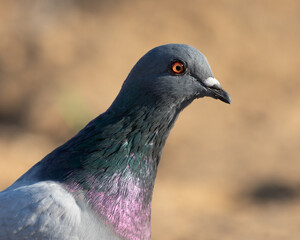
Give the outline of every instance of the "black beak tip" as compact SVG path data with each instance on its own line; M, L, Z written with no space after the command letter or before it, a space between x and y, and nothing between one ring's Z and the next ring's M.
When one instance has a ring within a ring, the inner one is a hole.
M222 101L226 103L231 105L232 103L232 101L230 95L226 92L224 91L225 94L223 95L225 95L223 99L219 99Z
M213 98L221 100L221 101L226 103L228 104L232 104L232 101L230 96L225 90L221 89L211 89L210 87L210 90L213 96L212 96Z

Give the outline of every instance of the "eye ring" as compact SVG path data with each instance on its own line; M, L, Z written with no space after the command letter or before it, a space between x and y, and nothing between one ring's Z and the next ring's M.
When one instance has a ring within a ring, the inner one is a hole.
M185 73L186 69L185 65L182 61L178 60L176 60L172 62L171 66L171 70L173 74L179 75Z

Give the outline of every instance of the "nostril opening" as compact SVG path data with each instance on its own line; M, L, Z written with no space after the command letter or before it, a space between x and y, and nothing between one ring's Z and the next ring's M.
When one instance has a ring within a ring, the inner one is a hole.
M209 88L217 90L221 90L222 88L216 84L212 86Z

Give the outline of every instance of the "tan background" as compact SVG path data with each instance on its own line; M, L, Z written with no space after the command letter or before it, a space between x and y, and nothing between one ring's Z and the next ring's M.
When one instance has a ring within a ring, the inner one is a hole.
M300 0L216 1L157 1L35 0L9 1L1 0L0 5L0 189L7 187L45 155L73 135L90 120L107 109L117 94L123 81L134 64L143 54L155 46L167 43L185 43L195 46L207 56L215 76L232 96L233 104L229 106L213 99L201 99L195 102L182 113L166 144L156 183L153 204L153 240L213 239L300 239L300 78L300 47Z

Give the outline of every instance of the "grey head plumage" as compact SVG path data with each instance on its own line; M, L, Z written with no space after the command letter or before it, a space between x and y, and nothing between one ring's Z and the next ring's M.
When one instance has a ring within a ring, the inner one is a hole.
M179 104L186 101L190 102L194 99L207 96L219 99L227 103L231 103L230 97L222 88L220 84L214 77L210 67L206 58L199 50L191 46L183 44L169 44L154 48L141 58L133 68L125 82L119 95L116 99L112 107L119 104L127 108L129 103L140 97L142 102L146 101L150 104L155 100L155 104L160 101L167 105L171 103L175 104ZM180 73L175 73L172 69L172 64L178 62L183 64L184 70Z
M141 58L133 68L126 79L117 97L108 110L93 120L75 136L64 144L56 149L39 162L7 189L0 193L0 239L74 239L87 240L106 239L149 240L151 235L151 203L154 184L162 149L173 125L180 112L195 99L208 96L231 104L230 97L213 75L210 67L204 55L192 46L181 44L169 44L154 48Z

